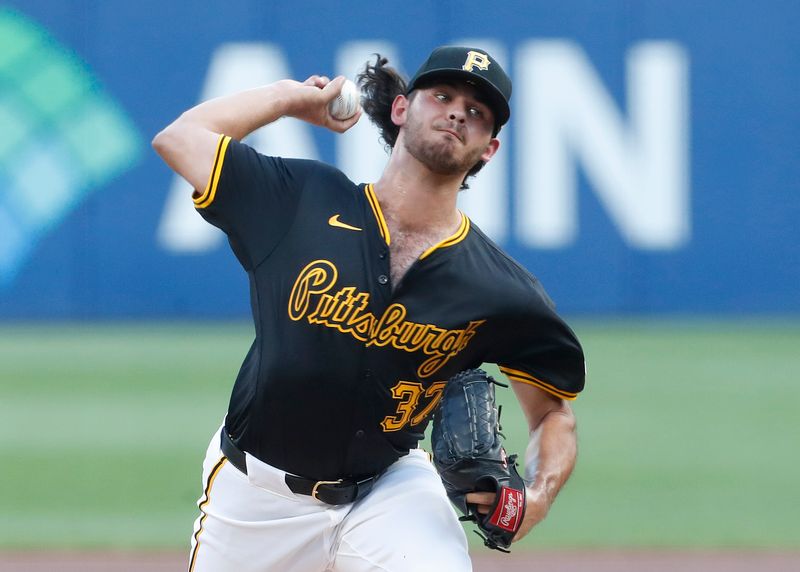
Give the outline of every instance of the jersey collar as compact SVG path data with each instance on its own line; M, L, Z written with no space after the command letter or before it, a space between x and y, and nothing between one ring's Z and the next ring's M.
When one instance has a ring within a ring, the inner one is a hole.
M366 196L377 222L380 234L388 246L391 239L387 223L386 222L376 195L375 195L373 182L365 185L365 192Z
M370 183L364 186L365 194L376 220L380 234L388 246L391 242L390 232L374 190L374 184ZM470 219L463 212L459 211L461 218L461 222L454 234L424 251L419 258L420 260L424 259L438 249L451 246L463 240L468 235L470 227Z

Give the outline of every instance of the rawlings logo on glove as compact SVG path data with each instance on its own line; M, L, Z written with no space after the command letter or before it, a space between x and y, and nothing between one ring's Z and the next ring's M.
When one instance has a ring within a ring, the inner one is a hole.
M516 532L520 527L522 514L524 510L525 496L523 492L518 490L503 487L499 495L499 501L494 512L489 521L493 525L500 527L510 532Z
M495 404L494 385L498 383L482 369L472 369L458 374L447 382L440 405L434 417L431 439L434 462L451 501L465 516L460 519L474 521L480 530L486 546L506 552L524 517L526 497L524 483L516 468L516 455L507 456L502 446L498 410ZM496 492L495 504L488 514L483 515L465 501L466 494L474 491Z

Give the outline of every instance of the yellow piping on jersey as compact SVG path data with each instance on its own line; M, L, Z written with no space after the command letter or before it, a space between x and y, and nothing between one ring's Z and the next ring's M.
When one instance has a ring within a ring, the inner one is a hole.
M469 218L462 212L460 212L462 218L459 228L454 234L428 249L421 254L420 260L424 259L437 249L451 246L463 240L469 232L470 224Z
M365 193L372 209L378 225L380 233L387 245L390 245L390 239L391 241L389 230L376 195L374 193L374 184L370 183L365 186Z
M540 380L529 374L521 371L502 366L499 366L500 371L506 375L509 379L535 386L555 396L571 401L576 399L579 394L561 390L552 385Z
M203 524L208 514L203 510L210 500L210 492L214 482L221 469L227 461L227 458L223 456L213 469L210 474L204 495L205 499L200 503L199 508L203 515L202 515L198 529L194 536L195 540L195 545L191 557L189 569L189 572L193 572L199 547L199 537L203 530Z
M220 135L217 147L214 164L210 174L206 188L202 194L193 198L196 208L204 208L210 205L214 200L222 169L225 155L228 145L231 139L230 136Z

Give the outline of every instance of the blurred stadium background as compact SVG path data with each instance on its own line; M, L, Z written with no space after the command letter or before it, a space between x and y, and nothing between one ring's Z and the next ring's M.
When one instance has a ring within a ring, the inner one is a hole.
M287 77L301 79L313 73L354 75L373 52L385 54L407 74L438 44L467 42L482 45L498 57L514 80L511 123L501 132L502 152L462 196L462 209L540 279L585 343L589 369L587 390L577 402L581 448L577 470L546 522L520 545L523 550L746 551L800 554L798 513L800 370L800 39L797 31L800 4L791 0L497 1L449 0L394 3L237 0L228 3L14 0L0 4L0 479L0 569L17 569L2 553L67 549L185 551L200 489L200 467L207 440L222 418L233 377L252 337L246 279L220 234L204 224L191 208L188 189L149 149L152 135L199 100ZM254 134L249 142L266 153L315 158L336 164L356 181L375 180L386 158L375 132L365 121L342 137L286 119ZM511 448L522 449L526 439L512 397L503 394Z

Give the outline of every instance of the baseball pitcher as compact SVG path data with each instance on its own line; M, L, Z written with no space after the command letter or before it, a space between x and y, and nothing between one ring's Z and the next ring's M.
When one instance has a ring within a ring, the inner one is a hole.
M339 95L346 78L310 77L304 81L287 80L203 103L182 114L154 138L153 146L167 164L194 186L193 202L200 216L226 233L232 251L248 277L255 338L235 380L223 425L211 440L204 463L202 496L191 542L189 571L257 572L465 571L472 569L461 519L472 520L490 548L506 549L543 519L574 466L576 451L575 419L569 404L584 387L584 356L576 336L560 317L539 281L500 249L455 205L458 193L499 150L498 132L510 117L511 80L489 53L474 47L448 46L435 49L408 82L379 55L359 75L362 109L347 119L336 119L329 106ZM341 134L364 115L377 125L392 155L379 180L355 184L336 168L320 162L261 155L241 140L255 130L288 115ZM498 364L522 406L532 438L526 462L506 453L501 443L493 379L477 368L484 363ZM433 461L417 446L434 414Z

